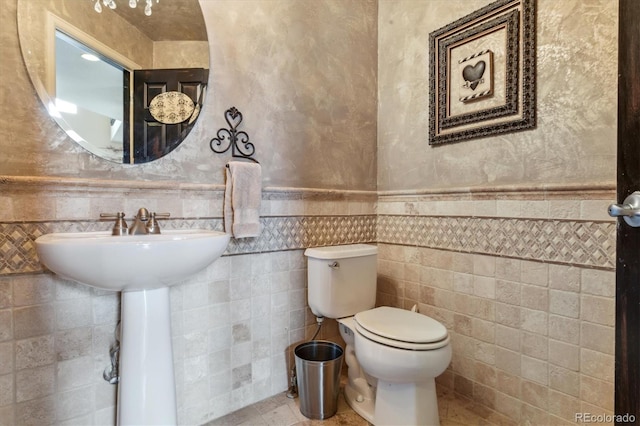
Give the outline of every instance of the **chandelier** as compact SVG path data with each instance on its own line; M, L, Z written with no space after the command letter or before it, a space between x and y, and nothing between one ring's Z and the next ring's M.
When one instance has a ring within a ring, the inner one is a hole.
M96 12L101 13L102 11L102 5L111 9L116 9L116 0L96 0L94 8ZM152 10L153 0L144 0L146 4L145 7L144 12L146 16L150 16L152 14ZM129 0L129 7L133 8L137 7L138 2L142 3L143 0ZM159 3L159 0L156 0L156 3Z

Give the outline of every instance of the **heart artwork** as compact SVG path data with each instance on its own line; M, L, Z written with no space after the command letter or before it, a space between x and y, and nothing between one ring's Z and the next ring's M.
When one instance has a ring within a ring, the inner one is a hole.
M464 80L470 82L470 87L473 91L477 87L484 73L487 64L483 61L479 61L475 66L468 65L463 69L462 74Z

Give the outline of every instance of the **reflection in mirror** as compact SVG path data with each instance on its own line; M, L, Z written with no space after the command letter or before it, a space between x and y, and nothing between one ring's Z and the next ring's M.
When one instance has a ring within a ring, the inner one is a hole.
M99 53L59 31L56 31L55 56L55 107L61 118L73 129L67 132L75 132L74 139L90 140L95 154L102 158L121 163L124 157L124 107L123 91L124 74L127 70Z
M151 100L134 97L134 71L149 70L170 70L181 74L185 69L198 77L198 81L189 81L189 96L200 111L208 77L209 51L204 21L198 0L173 0L157 4L151 16L145 16L142 8L128 8L126 1L114 10L107 8L99 14L94 11L92 3L73 0L18 0L18 28L22 52L30 77L40 97L52 116L70 137L92 153L108 160L127 163L152 161L172 151L182 142L195 123L197 113L190 117L183 123L168 125L154 121L147 108ZM144 121L143 128L172 136L163 140L147 135L143 141L134 134L134 122ZM98 68L88 69L89 61L80 58L74 49L80 49L101 59L93 64ZM88 111L95 114L95 124L88 125L90 120L80 117ZM138 103L144 103L141 114L134 118L133 112ZM103 77L99 68L111 69L112 77ZM158 93L177 89L156 87L151 92ZM61 106L72 107L68 103L76 105L76 115ZM98 128L105 129L104 133L98 134ZM98 121L97 114L104 115Z

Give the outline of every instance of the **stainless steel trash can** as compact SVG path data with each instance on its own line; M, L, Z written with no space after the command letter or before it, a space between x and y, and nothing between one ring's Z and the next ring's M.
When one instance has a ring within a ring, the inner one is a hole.
M316 340L298 345L294 350L300 408L301 413L306 417L312 419L325 419L334 415L337 410L337 403L340 386L340 378L343 356L343 350L339 345L332 342Z

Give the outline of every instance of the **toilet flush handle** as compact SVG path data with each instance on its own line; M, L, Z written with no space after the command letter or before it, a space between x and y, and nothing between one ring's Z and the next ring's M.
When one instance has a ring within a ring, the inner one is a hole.
M333 262L328 264L329 267L333 269L338 269L340 266L339 262L335 261Z

